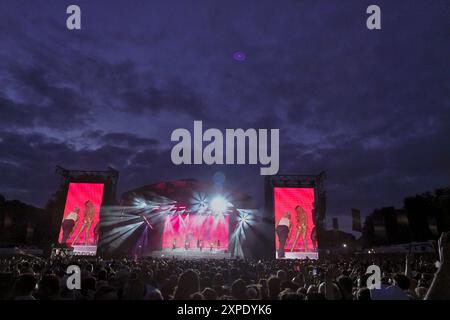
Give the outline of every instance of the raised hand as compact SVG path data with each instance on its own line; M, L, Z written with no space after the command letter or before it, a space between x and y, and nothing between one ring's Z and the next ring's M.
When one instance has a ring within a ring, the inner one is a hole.
M450 276L450 251L449 236L449 232L443 232L438 241L438 248L440 264L438 273L439 272L440 272L448 276Z
M431 285L426 295L425 300L450 300L450 251L449 236L449 232L443 232L438 241L438 247L439 259L440 259L438 271L436 272Z

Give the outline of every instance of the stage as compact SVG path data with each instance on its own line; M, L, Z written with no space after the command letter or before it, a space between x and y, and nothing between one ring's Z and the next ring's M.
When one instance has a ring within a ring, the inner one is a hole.
M318 259L318 253L316 252L285 252L285 258L283 259L307 259L305 258L312 259ZM276 258L278 258L278 251L276 254Z
M161 258L190 259L228 259L233 258L230 253L224 250L214 250L210 251L209 249L200 251L200 250L196 248L187 250L181 248L173 249L167 249L153 252L149 255L152 257ZM318 252L285 252L285 259L318 259ZM277 257L278 259L278 252Z
M97 246L95 245L74 245L73 248L73 255L88 256L95 256L97 251Z
M214 250L205 249L201 251L196 248L187 250L180 248L172 250L173 249L167 249L159 251L155 251L149 256L160 258L165 258L188 259L227 259L231 258L231 254L224 250Z

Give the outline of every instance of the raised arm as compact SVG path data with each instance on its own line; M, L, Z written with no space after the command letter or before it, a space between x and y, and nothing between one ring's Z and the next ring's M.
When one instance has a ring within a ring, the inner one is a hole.
M409 252L406 256L405 271L405 275L411 279L412 277L412 265L414 261L414 254L415 253L411 252L411 246Z
M448 242L449 240L449 232L444 232L441 236L438 241L438 247L440 262L439 268L435 274L431 285L425 297L425 300L450 300L450 246Z

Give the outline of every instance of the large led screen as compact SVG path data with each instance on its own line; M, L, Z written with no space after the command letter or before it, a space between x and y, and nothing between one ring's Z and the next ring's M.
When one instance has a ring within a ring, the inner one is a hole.
M102 204L104 188L104 184L94 183L70 183L66 200L63 218L58 239L59 243L68 247L73 247L77 253L82 254L83 252L90 255L95 254L98 241L98 236L100 209Z
M274 194L275 226L276 258L317 258L317 238L313 219L314 199L314 188L309 188L274 187Z

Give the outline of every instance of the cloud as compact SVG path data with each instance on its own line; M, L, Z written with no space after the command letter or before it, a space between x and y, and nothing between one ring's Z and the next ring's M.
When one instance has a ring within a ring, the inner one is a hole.
M97 143L102 144L118 146L131 148L136 149L140 149L150 147L155 147L159 145L159 141L155 139L151 138L147 138L139 137L133 134L124 132L106 132L99 130L94 131L90 131L84 132L81 138L83 140L92 140Z
M130 134L107 134L102 144L96 148L76 149L66 142L42 134L32 133L19 133L7 131L0 131L0 169L4 172L0 186L0 192L12 197L16 197L34 203L43 203L57 188L55 181L54 169L57 164L69 169L104 170L109 164L117 169L132 170L142 169L142 165L138 167L132 159L145 151L136 151L137 142L143 142L147 150L153 150L152 157L158 158L157 142L137 137ZM146 160L149 167L152 162L151 158ZM117 145L114 141L122 142Z

